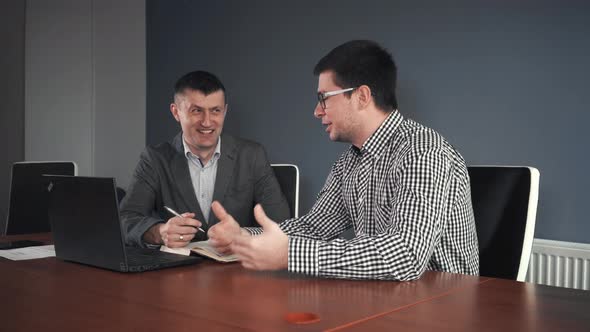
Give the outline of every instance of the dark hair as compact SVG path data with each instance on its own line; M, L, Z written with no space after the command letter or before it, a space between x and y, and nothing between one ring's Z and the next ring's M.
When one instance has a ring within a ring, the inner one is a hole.
M316 65L314 69L314 75L318 75L327 71L333 71L334 75L334 83L344 88L358 87L362 85L367 85L371 90L376 106L380 109L386 112L390 112L398 106L395 94L397 69L391 54L374 41L364 40L354 40L343 44L335 48L322 58Z
M205 96L220 90L224 92L224 98L227 103L227 96L226 98L225 88L221 82L216 76L211 73L204 71L194 71L186 74L179 79L178 80L175 85L175 95L183 93L187 89L196 90L202 92Z

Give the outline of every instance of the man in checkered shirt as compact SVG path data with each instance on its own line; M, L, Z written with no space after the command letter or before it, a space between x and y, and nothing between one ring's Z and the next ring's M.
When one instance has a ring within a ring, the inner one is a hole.
M348 142L352 144L334 164L313 208L306 215L276 224L266 216L261 206L255 206L255 216L262 228L241 228L217 201L211 206L220 221L209 230L210 243L221 252L232 252L239 257L244 267L259 270L273 270L282 269L317 276L337 278L411 280L419 278L426 269L477 275L479 268L478 245L471 202L469 178L465 162L459 153L436 132L402 116L397 110L397 101L395 95L396 67L390 54L373 41L352 41L337 47L320 60L313 73L319 75L318 102L314 114L325 126L331 140ZM349 240L338 236L351 226L355 237Z

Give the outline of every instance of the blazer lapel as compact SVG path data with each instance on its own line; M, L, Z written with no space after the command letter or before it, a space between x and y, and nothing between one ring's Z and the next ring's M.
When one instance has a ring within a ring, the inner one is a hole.
M232 180L234 167L236 160L236 150L237 148L232 137L228 135L222 135L221 146L221 155L218 161L217 171L213 197L213 201L218 201L222 204L224 203L224 199L229 186ZM209 218L209 224L212 225L219 221L211 210Z
M174 138L173 144L177 151L171 163L171 167L177 188L180 192L181 196L189 210L194 213L197 220L204 220L204 217L197 199L192 182L188 165L188 161L184 153L184 149L182 143L182 137L180 133ZM179 211L177 212L181 213L184 211Z

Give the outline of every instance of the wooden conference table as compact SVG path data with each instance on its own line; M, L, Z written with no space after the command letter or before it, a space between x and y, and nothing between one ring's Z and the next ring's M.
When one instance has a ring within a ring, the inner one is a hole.
M62 261L53 257L26 261L11 261L0 257L0 293L2 297L0 312L0 331L489 331L590 331L590 292L544 286L498 279L428 271L420 280L409 282L336 280L306 277L287 273L254 272L243 269L239 264L224 264L208 261L195 265L134 274L125 274ZM295 312L312 313L320 317L318 322L305 324L294 324L287 321L284 315ZM20 239L37 239L51 241L47 235L0 237L0 241Z

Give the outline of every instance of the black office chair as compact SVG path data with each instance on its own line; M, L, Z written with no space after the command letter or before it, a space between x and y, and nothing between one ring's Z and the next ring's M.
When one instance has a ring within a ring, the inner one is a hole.
M275 173L275 175L286 198L288 202L291 213L291 217L299 217L298 205L299 207L299 171L297 166L292 164L270 164Z
M116 193L119 206L120 205L122 201L126 194L126 191L122 188L117 186L116 189Z
M5 230L1 230L7 235L49 232L50 226L47 214L48 202L48 190L49 181L42 174L65 175L77 175L77 166L75 162L71 161L28 161L24 162L17 162L12 165L7 221Z
M524 281L526 276L532 248L537 207L540 173L536 168L523 166L469 166L468 170L471 182L471 193L479 245L480 263L480 275Z

